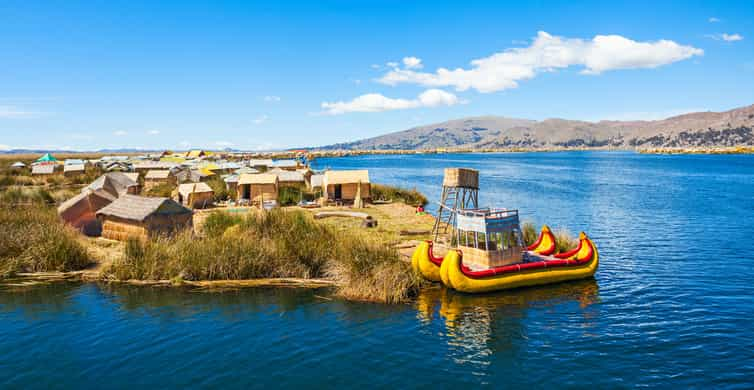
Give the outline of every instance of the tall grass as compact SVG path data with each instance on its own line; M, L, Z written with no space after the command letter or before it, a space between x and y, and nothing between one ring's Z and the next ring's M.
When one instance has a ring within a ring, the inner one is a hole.
M298 187L293 187L285 186L279 188L278 195L278 203L282 206L298 205L301 200L307 201L311 201L315 199L315 194L304 190Z
M80 270L92 262L85 249L77 240L75 231L62 225L58 219L54 209L42 206L28 207L0 208L0 277L12 275L19 272L64 271Z
M145 193L146 196L155 197L165 197L169 198L172 197L173 191L176 187L170 183L160 183L150 187Z
M399 201L413 206L424 205L428 204L428 200L425 196L415 189L405 189L391 186L376 184L372 183L370 192L372 200L388 200Z
M310 215L299 211L274 211L244 216L232 216L219 212L214 213L205 220L203 235L196 237L189 232L170 238L165 237L146 241L132 240L128 242L123 260L113 263L110 273L119 279L166 280L178 277L188 280L212 280L286 277L305 278L328 278L337 281L339 293L349 298L387 302L401 302L418 293L419 282L407 263L402 261L395 250L358 233L342 232L314 221Z

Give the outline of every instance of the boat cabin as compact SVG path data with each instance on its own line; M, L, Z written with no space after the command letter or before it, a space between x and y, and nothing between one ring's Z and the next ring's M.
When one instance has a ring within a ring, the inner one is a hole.
M470 267L483 269L518 263L522 262L522 254L525 249L517 210L495 209L485 208L481 209L459 209L456 218L455 235L454 240L458 248L463 254L463 263Z

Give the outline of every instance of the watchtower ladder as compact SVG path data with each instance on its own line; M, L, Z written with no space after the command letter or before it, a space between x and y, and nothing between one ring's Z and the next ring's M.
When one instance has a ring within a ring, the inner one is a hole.
M458 210L467 209L474 209L478 208L478 171L472 169L462 168L446 168L444 174L443 186L438 210L433 228L433 238L436 243L440 237L447 240L449 231L455 224Z

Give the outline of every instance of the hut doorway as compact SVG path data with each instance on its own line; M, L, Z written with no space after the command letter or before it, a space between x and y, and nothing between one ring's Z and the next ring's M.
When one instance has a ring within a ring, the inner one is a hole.
M342 185L340 184L336 184L334 187L334 198L337 199L342 199Z
M241 199L251 199L250 188L252 186L248 185L242 185L241 188Z

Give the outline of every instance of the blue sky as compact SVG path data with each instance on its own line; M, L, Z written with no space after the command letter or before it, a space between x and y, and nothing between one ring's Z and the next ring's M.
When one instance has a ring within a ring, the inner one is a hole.
M464 116L493 115L538 119L557 117L572 119L652 119L695 110L725 110L754 103L754 7L750 1L738 2L477 2L400 1L200 2L37 2L27 1L0 1L0 148L94 149L128 147L155 148L208 148L271 149L343 142Z

